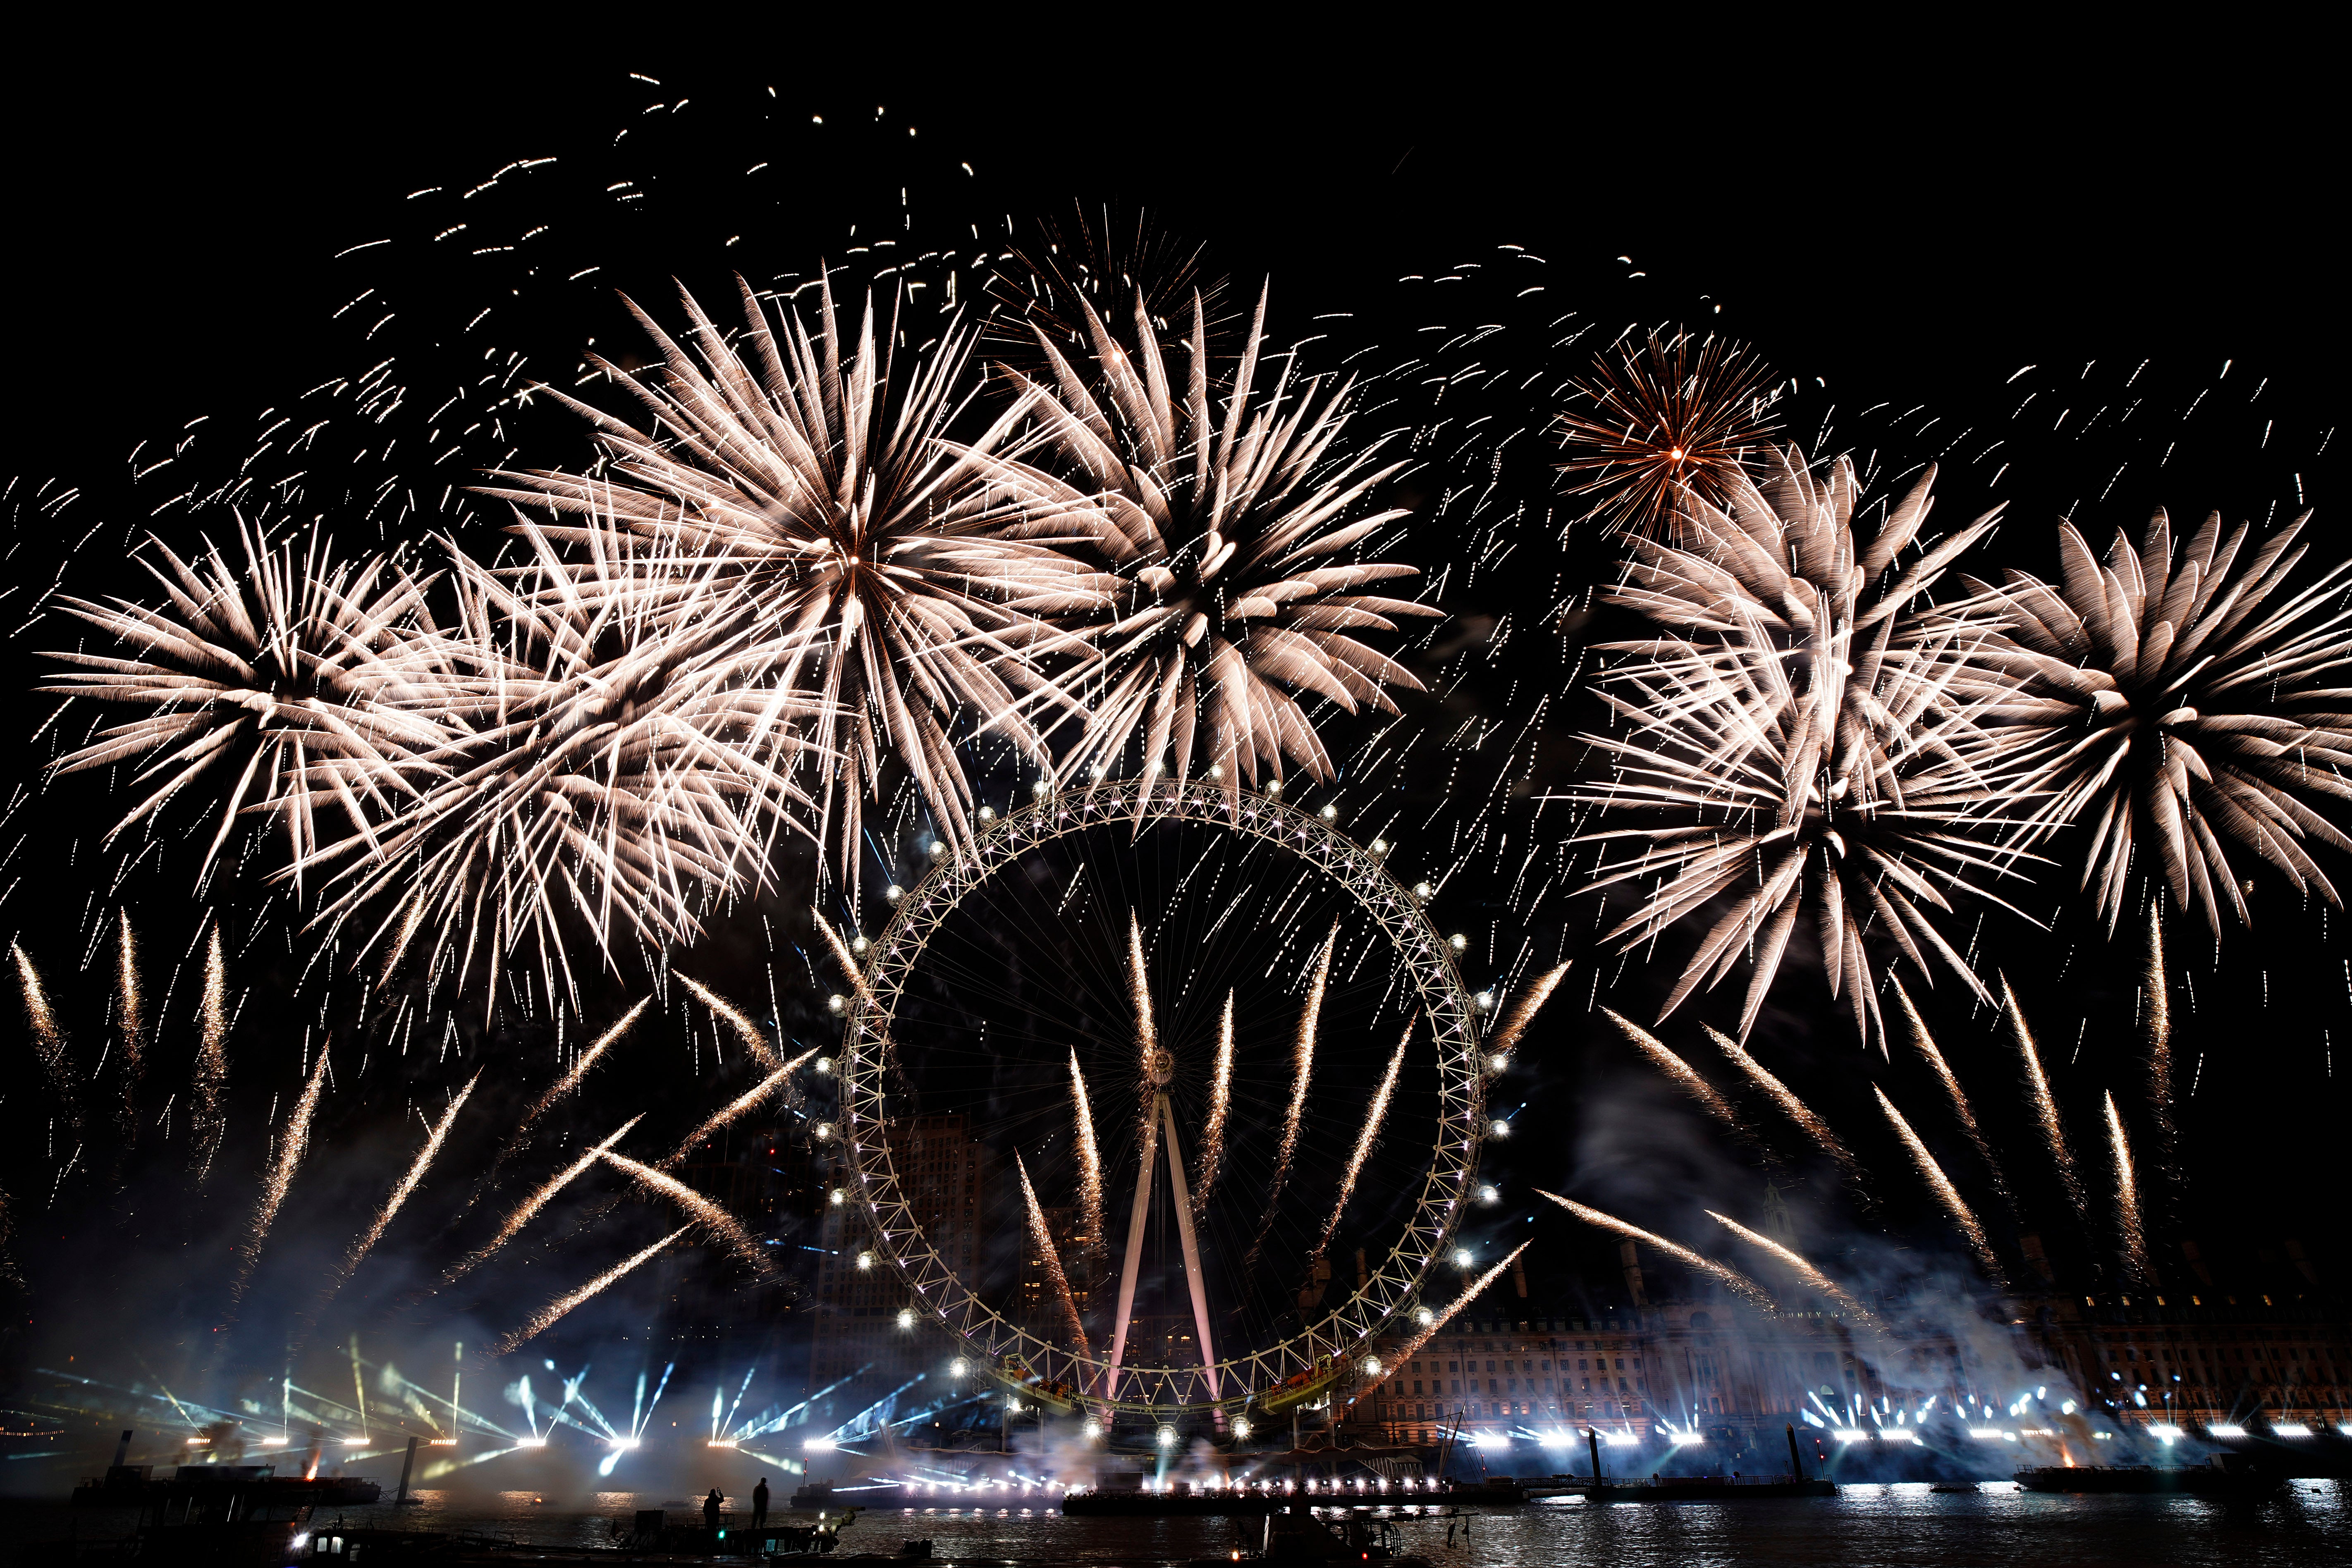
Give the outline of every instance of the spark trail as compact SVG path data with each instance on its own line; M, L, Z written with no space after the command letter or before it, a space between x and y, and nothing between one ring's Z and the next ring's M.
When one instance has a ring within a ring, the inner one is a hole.
M207 1175L226 1130L222 1101L226 1080L226 1040L228 1025L226 969L219 926L215 921L210 932L200 1006L199 1047L192 1081L192 1153L200 1184Z
M1996 1191L2013 1207L2003 1173L1977 1121L1969 1101L1958 1079L1936 1044L1924 1021L1897 976L1890 981L1912 1032L1914 1042L1945 1090L1956 1117L1990 1177Z
M142 1068L145 1030L144 1000L139 974L136 938L126 910L119 910L118 984L121 1011L121 1029L124 1056L124 1119L126 1129L131 1125L131 1109Z
M1444 1328L1456 1314L1477 1299L1499 1279L1532 1243L1522 1242L1475 1279L1443 1310L1435 1314L1429 1323L1422 1326L1391 1358L1391 1364L1401 1363L1418 1352L1427 1342Z
M1016 1152L1016 1168L1024 1199L1027 1223L1033 1243L1043 1264L1080 1358L1090 1358L1090 1346L1059 1256L1024 1163Z
M2002 1289L2008 1289L2007 1278L1979 1221L1925 1144L1880 1087L1872 1086L1882 1109L1913 1158L1923 1178L1968 1242L1987 1279Z
M2032 1110L2073 1209L2079 1214L2084 1209L2084 1194L2074 1158L2066 1142L2059 1109L2042 1067L2032 1036L2013 993L2004 977L2001 983L2004 1009L2020 1048Z
M2104 1110L2114 1164L2118 1235L2125 1277L2133 1284L2147 1284L2149 1275L2146 1238L2135 1171L2126 1133L2111 1090L2104 1096Z
M1743 1240L1771 1256L1797 1274L1809 1288L1837 1304L1849 1316L1872 1332L1883 1336L1889 1332L1887 1326L1855 1298L1798 1253L1710 1209L1706 1214Z
M1775 1300L1762 1285L1737 1270L1603 1212L1538 1188L1537 1194L1549 1199L1582 1222L1653 1248L1690 1268L1716 1279L1759 1310L1778 1310Z
M1736 1041L1709 1026L1704 1030L1738 1069L1779 1106L1781 1110L1825 1151L1851 1181L1860 1187L1863 1174L1859 1163L1825 1123L1780 1079L1762 1066Z
M814 1058L818 1050L812 1048L777 1067L775 1070L750 1090L709 1117L654 1168L667 1171L681 1163L698 1143L724 1129L788 1085L790 1075Z
M20 945L12 942L11 952L18 973L24 1002L37 1048L54 1091L69 1122L79 1125L78 1097L64 1038L39 975L32 961Z
M1101 1159L1093 1124L1090 1100L1076 1053L1072 1047L1069 1057L1075 1142L1079 1162L1078 1183L1082 1218L1094 1250L1102 1252L1108 1246L1104 1226L1104 1188Z
M2173 1060L2160 899L2150 898L2148 940L2143 984L2147 990L2149 1094L2153 1122L2156 1130L2158 1170L2177 1186L2178 1173L2172 1167L2176 1131L2172 1113Z
M534 1122L558 1101L576 1089L606 1051L625 1036L654 999L650 996L641 1000L595 1040L557 1083L545 1092L523 1117L517 1134Z
M444 1274L445 1282L453 1282L484 1261L520 1231L561 1190L587 1171L599 1158L644 1118L642 1113L625 1122L600 1144L592 1147L515 1208L492 1238L452 1265Z
M1523 1037L1536 1016L1568 973L1572 963L1564 963L1537 978L1525 988L1504 1016L1486 1047L1490 1055L1504 1056L1513 1049Z
M279 1142L277 1158L265 1180L247 1237L237 1248L237 1265L231 1283L230 1304L232 1314L245 1293L273 1221L283 1204L308 1144L310 1125L325 1079L330 1054L328 1046L322 1042L314 1068Z
M813 910L815 926L824 938L835 960L859 996L870 998L865 976L850 949L821 910Z
M1135 1016L1137 1042L1143 1082L1149 1086L1151 1075L1151 1058L1158 1047L1147 966L1139 926L1135 913L1131 909L1129 941L1129 983L1131 1005Z
M1380 1135L1413 1030L1418 1023L1417 1016L1410 1021L1370 1103L1365 1125L1345 1169L1332 1209L1308 1262L1308 1273L1322 1259L1330 1244L1362 1170Z
M560 1319L660 1253L693 1227L689 1226L683 1226L576 1289L551 1302L498 1344L491 1352L493 1357L506 1355L550 1327Z
M1294 1054L1294 1078L1276 1159L1265 1205L1267 1220L1261 1226L1259 1243L1263 1239L1289 1174L1297 1145L1310 1086L1319 1016L1339 929L1336 921L1320 951L1297 1026ZM1254 1245L1251 1250L1253 1257L1259 1248Z
M1234 994L1230 989L1220 1020L1218 1045L1213 1071L1208 1110L1201 1144L1200 1175L1192 1198L1196 1220L1206 1215L1211 1194L1222 1172L1226 1125L1230 1116L1232 1079L1234 1051Z
M365 1232L355 1241L343 1261L341 1277L330 1289L330 1295L359 1265L377 1243L422 1180L479 1079L479 1070L448 1104L442 1119L434 1126L412 1166Z
M1601 1009L1667 1078L1734 1133L1746 1140L1749 1134L1724 1098L1696 1070L1653 1036L1611 1008Z
M637 1180L641 1184L665 1196L709 1230L742 1263L764 1279L772 1273L773 1265L739 1221L722 1206L671 1175L606 1148L599 1156Z
M778 1068L780 1059L753 1022L739 1009L688 975L680 973L677 976L684 986L733 1028L749 1052L765 1068L772 1071Z

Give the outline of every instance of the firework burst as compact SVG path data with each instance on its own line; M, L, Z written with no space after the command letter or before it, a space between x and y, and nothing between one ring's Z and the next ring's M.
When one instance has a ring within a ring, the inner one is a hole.
M1560 468L1576 479L1569 493L1596 497L1592 511L1615 530L1645 532L1664 529L1688 498L1723 506L1750 458L1766 451L1780 425L1770 411L1778 397L1768 367L1744 346L1726 339L1678 331L1665 340L1652 332L1644 351L1620 348L1596 355L1591 371L1569 388L1576 405L1559 420L1566 454Z
M1982 997L1990 994L1921 907L1948 912L1954 892L1990 897L1971 877L2005 871L2018 852L1991 842L1990 805L2005 795L2004 752L1954 692L1980 627L1960 616L1916 628L1900 613L1994 522L1990 512L1897 570L1898 553L1917 541L1930 505L1931 468L1864 544L1853 537L1860 485L1844 458L1819 475L1794 448L1774 450L1767 486L1738 477L1727 510L1696 500L1680 514L1671 543L1637 539L1625 585L1610 597L1659 623L1666 637L1611 648L1624 659L1603 673L1601 698L1629 730L1583 737L1612 761L1616 776L1568 797L1605 813L1640 812L1662 819L1642 827L1586 834L1581 842L1633 841L1633 856L1596 875L1590 887L1649 886L1640 907L1607 934L1628 950L1653 942L1669 927L1727 898L1730 900L1685 964L1659 1017L1747 961L1752 970L1738 1035L1744 1040L1776 976L1801 911L1811 905L1832 995L1843 998L1863 1040L1885 1046L1865 934L1874 929L1933 981L1932 957Z
M549 1303L492 1348L492 1357L504 1356L553 1325L557 1321L662 1252L694 1227L688 1226L677 1230L574 1290Z
M580 544L623 531L659 542L680 558L625 585L673 627L707 621L746 641L749 664L812 711L814 752L826 773L823 829L845 881L856 885L862 806L889 751L909 769L943 837L966 845L971 795L952 729L962 708L982 715L984 728L1044 760L1028 709L1065 700L1034 663L1040 654L1084 647L1042 617L1092 609L1109 584L1052 544L1025 538L1031 486L999 488L994 449L1024 416L1013 408L971 448L951 448L943 434L966 400L970 331L951 324L927 361L899 360L898 320L879 318L870 294L853 338L845 340L828 279L820 282L814 326L788 305L774 324L758 296L739 279L746 326L739 346L685 295L691 353L630 303L661 355L658 367L639 375L597 362L646 407L651 428L642 430L550 390L593 423L607 465L598 477L541 471L500 473L491 494L590 521L558 531ZM698 585L706 576L719 591L706 603Z
M1223 1170L1225 1132L1231 1111L1233 1067L1234 1055L1234 994L1230 989L1220 1018L1218 1042L1213 1068L1208 1110L1201 1144L1199 1179L1192 1196L1196 1220L1206 1215L1210 1197Z
M2011 569L1999 587L1975 581L1969 617L1998 612L2002 630L1972 655L1990 714L2032 740L2033 810L2026 832L2036 838L2074 821L2091 824L2082 880L2112 930L2126 899L2137 851L2158 869L2178 908L2201 911L2218 939L2225 909L2242 924L2248 916L2231 847L2270 862L2301 890L2341 902L2305 846L2352 850L2352 838L2311 808L2310 799L2352 800L2352 723L2338 683L2352 657L2352 614L2336 602L2352 580L2352 562L2339 563L2292 594L2285 584L2310 548L2297 542L2309 513L2250 548L2251 524L2224 534L2219 512L2177 547L2168 513L2158 509L2137 544L2119 530L2103 563L2072 522L2059 526L2060 574L2055 584Z
M1024 1163L1016 1152L1015 1163L1024 1200L1026 1221L1032 1241L1046 1274L1070 1339L1081 1359L1090 1358L1089 1343L1063 1266Z
M1988 1279L2000 1289L2007 1289L2006 1277L1977 1218L1923 1142L1881 1088L1872 1086L1883 1110L1910 1154L1920 1174L1968 1242Z
M1582 1222L1653 1248L1691 1268L1719 1281L1762 1311L1777 1311L1778 1306L1770 1293L1755 1280L1692 1249L1678 1245L1603 1212L1538 1188L1538 1194L1554 1203Z
M1107 768L1139 741L1141 768L1183 780L1200 765L1233 796L1263 768L1280 778L1286 761L1322 779L1334 773L1301 700L1319 697L1351 713L1365 706L1395 712L1387 687L1421 688L1410 672L1361 640L1360 632L1395 630L1394 617L1437 615L1425 605L1355 592L1370 584L1419 574L1415 567L1349 562L1343 552L1404 513L1394 510L1343 521L1402 465L1375 466L1377 443L1350 456L1337 456L1349 422L1349 389L1292 384L1296 362L1286 358L1269 395L1255 403L1266 304L1262 295L1243 356L1224 394L1221 420L1213 408L1205 313L1195 299L1188 369L1171 363L1148 315L1137 309L1132 345L1119 342L1081 297L1093 357L1094 386L1041 334L1054 387L1015 377L1063 471L1049 477L1029 463L1001 460L992 468L1007 487L1029 485L1057 527L1084 532L1121 574L1119 598L1087 634L1106 661L1093 680L1084 731L1061 764L1066 777L1090 764Z

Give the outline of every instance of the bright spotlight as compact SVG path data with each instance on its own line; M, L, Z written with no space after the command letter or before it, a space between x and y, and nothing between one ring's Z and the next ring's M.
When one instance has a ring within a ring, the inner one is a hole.
M803 1441L802 1446L805 1453L828 1453L835 1451L837 1447L835 1440L830 1437L813 1437Z

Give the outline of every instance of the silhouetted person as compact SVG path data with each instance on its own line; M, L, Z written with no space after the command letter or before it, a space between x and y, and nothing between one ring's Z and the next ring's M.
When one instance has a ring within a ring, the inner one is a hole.
M714 1531L718 1529L723 1500L720 1491L714 1486L704 1501L703 1508L707 1527Z
M752 1493L752 1529L756 1531L763 1528L769 1509L770 1493L767 1479L763 1476L759 1481Z

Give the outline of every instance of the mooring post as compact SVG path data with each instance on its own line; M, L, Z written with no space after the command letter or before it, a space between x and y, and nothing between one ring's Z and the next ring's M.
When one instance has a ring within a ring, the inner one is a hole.
M410 1436L407 1442L403 1469L395 1499L395 1507L405 1503L418 1440L415 1436Z
M1787 1426L1787 1438L1794 1479L1801 1481L1805 1479L1805 1473L1792 1422Z
M1593 1478L1593 1484L1596 1488L1603 1483L1597 1432L1596 1428L1588 1426L1588 1442Z

